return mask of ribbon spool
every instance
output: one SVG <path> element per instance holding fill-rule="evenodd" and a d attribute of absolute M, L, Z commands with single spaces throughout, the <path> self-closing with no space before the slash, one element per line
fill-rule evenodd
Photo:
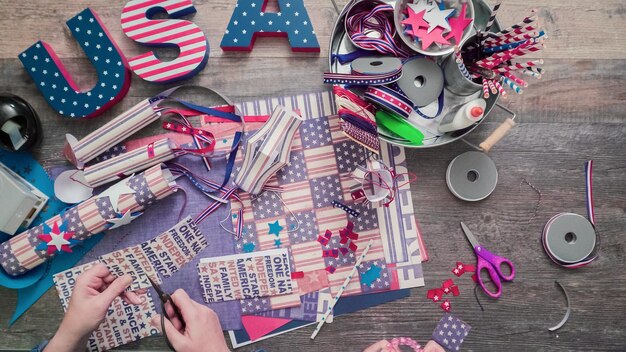
<path fill-rule="evenodd" d="M 457 198 L 467 201 L 479 201 L 488 197 L 495 189 L 498 179 L 498 173 L 494 162 L 485 153 L 474 151 L 469 151 L 458 156 L 450 162 L 446 174 L 446 181 L 449 189 Z"/>
<path fill-rule="evenodd" d="M 582 266 L 595 259 L 595 256 L 591 256 L 596 246 L 597 239 L 595 230 L 591 222 L 581 215 L 570 213 L 562 213 L 556 215 L 548 221 L 543 230 L 542 241 L 545 250 L 551 260 L 560 265 L 571 268 Z"/>
<path fill-rule="evenodd" d="M 422 107 L 434 102 L 441 95 L 444 85 L 444 80 L 441 68 L 433 61 L 420 57 L 415 57 L 405 62 L 402 69 L 402 77 L 396 83 L 404 94 L 412 101 L 415 106 Z"/>
<path fill-rule="evenodd" d="M 30 104 L 23 99 L 15 95 L 2 93 L 0 96 L 0 145 L 10 151 L 17 151 L 29 149 L 39 143 L 42 138 L 42 130 L 40 121 L 37 114 Z"/>
<path fill-rule="evenodd" d="M 351 64 L 351 68 L 353 73 L 365 75 L 377 75 L 393 73 L 402 70 L 402 63 L 400 59 L 393 57 L 363 57 L 354 60 Z"/>

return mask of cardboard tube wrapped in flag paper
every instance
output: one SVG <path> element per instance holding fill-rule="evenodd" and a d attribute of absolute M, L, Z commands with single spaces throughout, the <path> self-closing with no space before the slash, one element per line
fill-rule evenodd
<path fill-rule="evenodd" d="M 177 187 L 174 178 L 169 169 L 156 165 L 142 173 L 131 176 L 115 184 L 100 194 L 89 199 L 73 207 L 35 227 L 15 236 L 0 247 L 0 263 L 5 271 L 10 275 L 17 276 L 43 263 L 60 252 L 71 252 L 71 247 L 97 233 L 128 224 L 135 218 L 140 215 L 142 210 L 153 203 L 174 193 Z"/>
<path fill-rule="evenodd" d="M 251 194 L 256 195 L 261 192 L 268 179 L 287 164 L 289 160 L 291 148 L 295 134 L 304 119 L 293 111 L 290 111 L 281 106 L 277 106 L 270 117 L 266 124 L 245 142 L 245 153 L 241 170 L 237 175 L 234 182 L 243 190 Z"/>

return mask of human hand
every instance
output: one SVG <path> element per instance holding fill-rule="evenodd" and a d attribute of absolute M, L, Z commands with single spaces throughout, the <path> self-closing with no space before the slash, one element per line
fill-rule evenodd
<path fill-rule="evenodd" d="M 399 348 L 393 345 L 387 340 L 382 340 L 373 344 L 364 350 L 363 352 L 402 352 Z M 445 352 L 445 350 L 438 344 L 434 341 L 430 340 L 424 347 L 421 351 L 424 352 Z"/>
<path fill-rule="evenodd" d="M 84 350 L 87 338 L 101 323 L 104 319 L 108 309 L 115 298 L 119 296 L 129 304 L 140 304 L 141 300 L 135 292 L 127 292 L 123 291 L 132 283 L 132 279 L 128 274 L 117 278 L 113 276 L 105 265 L 99 263 L 77 277 L 76 281 L 65 316 L 57 332 L 45 351 L 62 350 L 73 350 L 77 349 Z"/>
<path fill-rule="evenodd" d="M 216 313 L 207 307 L 192 300 L 184 290 L 179 289 L 171 295 L 172 300 L 180 312 L 183 322 L 174 314 L 174 310 L 169 301 L 165 306 L 167 316 L 172 317 L 171 321 L 165 318 L 164 323 L 165 331 L 170 342 L 176 351 L 181 352 L 191 352 L 211 350 L 217 352 L 229 351 L 225 341 L 220 323 Z M 161 330 L 161 315 L 155 315 L 152 319 L 152 324 Z"/>

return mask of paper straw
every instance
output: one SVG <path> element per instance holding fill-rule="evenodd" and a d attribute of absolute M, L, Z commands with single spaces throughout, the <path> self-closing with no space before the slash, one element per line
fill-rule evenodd
<path fill-rule="evenodd" d="M 512 81 L 509 79 L 505 77 L 503 77 L 502 83 L 508 86 L 518 94 L 523 94 L 523 90 Z"/>
<path fill-rule="evenodd" d="M 537 79 L 541 79 L 542 77 L 542 75 L 533 71 L 532 71 L 529 69 L 525 69 L 521 70 L 521 73 L 527 76 L 529 76 Z"/>
<path fill-rule="evenodd" d="M 535 68 L 531 66 L 535 66 L 539 64 L 543 64 L 543 60 L 539 59 L 540 60 L 535 60 L 529 61 L 525 63 L 514 63 L 511 65 L 499 67 L 494 68 L 493 71 L 497 73 L 502 73 L 512 71 L 528 69 L 533 68 Z"/>
<path fill-rule="evenodd" d="M 64 153 L 68 160 L 80 169 L 88 162 L 112 147 L 118 144 L 130 136 L 158 119 L 161 115 L 154 108 L 155 106 L 152 98 L 142 101 L 130 109 L 116 117 L 79 141 L 76 141 L 73 136 L 67 135 L 67 141 L 64 149 Z"/>
<path fill-rule="evenodd" d="M 497 94 L 498 92 L 494 84 L 493 85 L 493 80 L 487 80 L 488 85 L 490 90 L 492 94 Z"/>
<path fill-rule="evenodd" d="M 502 0 L 498 0 L 495 5 L 491 12 L 489 19 L 484 32 L 488 34 L 495 21 L 497 14 L 502 2 Z"/>
<path fill-rule="evenodd" d="M 154 201 L 162 199 L 174 193 L 177 187 L 172 175 L 168 169 L 162 169 L 160 165 L 156 165 L 143 173 L 126 178 L 99 195 L 91 198 L 46 221 L 45 226 L 54 228 L 55 224 L 65 231 L 73 233 L 72 240 L 82 241 L 111 227 L 113 222 L 109 221 L 127 212 L 133 213 L 141 211 Z M 6 259 L 0 262 L 5 271 L 10 275 L 17 276 L 40 265 L 56 255 L 59 251 L 49 253 L 45 250 L 37 249 L 38 244 L 46 243 L 37 236 L 44 234 L 45 228 L 43 223 L 13 237 L 0 247 L 0 256 Z M 139 191 L 133 192 L 127 190 L 131 188 Z"/>
<path fill-rule="evenodd" d="M 507 34 L 513 32 L 518 28 L 522 28 L 536 21 L 537 21 L 538 17 L 536 14 L 534 14 L 530 16 L 525 18 L 520 22 L 510 27 L 500 31 L 499 33 L 502 34 Z"/>
<path fill-rule="evenodd" d="M 523 87 L 527 87 L 528 85 L 529 84 L 520 78 L 508 72 L 501 74 L 505 77 L 511 80 L 517 84 Z"/>
<path fill-rule="evenodd" d="M 494 80 L 493 83 L 495 85 L 499 92 L 501 96 L 505 99 L 508 97 L 508 94 L 504 89 L 500 83 L 496 80 Z"/>
<path fill-rule="evenodd" d="M 455 46 L 455 50 L 454 53 L 457 65 L 459 69 L 464 76 L 466 78 L 470 80 L 472 79 L 465 65 L 464 64 L 462 56 L 460 52 L 460 48 L 457 46 Z"/>
<path fill-rule="evenodd" d="M 485 45 L 500 45 L 522 41 L 531 39 L 536 37 L 540 34 L 539 33 L 535 31 L 531 32 L 521 33 L 520 34 L 507 37 L 502 37 L 496 40 L 494 39 L 489 39 L 485 41 Z"/>
<path fill-rule="evenodd" d="M 528 25 L 518 28 L 517 28 L 512 31 L 508 33 L 499 33 L 493 34 L 485 41 L 489 41 L 500 40 L 506 38 L 512 37 L 512 36 L 528 32 L 535 31 L 537 30 L 537 26 L 533 25 Z"/>
<path fill-rule="evenodd" d="M 94 188 L 107 183 L 118 180 L 134 173 L 142 171 L 153 166 L 170 160 L 176 157 L 175 149 L 176 147 L 175 143 L 168 138 L 164 138 L 142 147 L 101 162 L 101 163 L 84 168 L 84 177 L 88 185 Z"/>
<path fill-rule="evenodd" d="M 486 99 L 488 99 L 490 96 L 488 82 L 488 80 L 484 78 L 482 79 L 483 97 Z"/>
<path fill-rule="evenodd" d="M 358 268 L 370 249 L 373 244 L 373 240 L 370 240 L 367 245 L 364 249 L 361 255 L 357 260 L 355 264 L 347 278 L 346 278 L 331 304 L 329 305 L 328 309 L 316 327 L 314 331 L 311 336 L 311 339 L 314 339 L 317 335 L 339 299 L 345 290 L 352 278 L 357 272 Z"/>
<path fill-rule="evenodd" d="M 486 47 L 483 49 L 483 53 L 488 54 L 492 54 L 496 52 L 498 52 L 510 50 L 516 48 L 521 45 L 525 43 L 525 41 L 520 41 L 518 42 L 505 44 L 501 45 Z"/>

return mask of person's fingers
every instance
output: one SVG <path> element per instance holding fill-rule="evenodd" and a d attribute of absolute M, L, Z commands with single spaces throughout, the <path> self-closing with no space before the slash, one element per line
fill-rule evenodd
<path fill-rule="evenodd" d="M 182 333 L 183 328 L 183 324 L 179 317 L 176 314 L 171 302 L 168 301 L 165 305 L 165 309 L 168 317 L 170 317 L 170 320 L 177 330 L 181 331 Z"/>
<path fill-rule="evenodd" d="M 101 263 L 97 263 L 91 268 L 83 273 L 84 276 L 84 274 L 88 274 L 102 279 L 106 277 L 111 274 L 109 270 L 105 265 Z"/>
<path fill-rule="evenodd" d="M 148 289 L 146 288 L 142 288 L 138 289 L 132 292 L 134 292 L 138 294 L 138 295 L 147 293 L 148 291 Z"/>
<path fill-rule="evenodd" d="M 110 274 L 106 276 L 101 279 L 107 284 L 109 284 L 115 280 L 116 278 L 115 276 L 109 273 Z"/>
<path fill-rule="evenodd" d="M 390 343 L 386 340 L 381 340 L 365 349 L 363 352 L 374 352 L 387 351 L 386 348 L 386 346 Z"/>
<path fill-rule="evenodd" d="M 186 344 L 186 337 L 174 327 L 174 326 L 168 319 L 164 319 L 164 323 L 165 331 L 169 340 L 173 346 L 177 350 L 182 346 Z M 162 328 L 161 321 L 161 315 L 157 314 L 151 319 L 152 325 L 156 327 L 163 334 Z"/>
<path fill-rule="evenodd" d="M 197 315 L 197 310 L 195 306 L 193 301 L 184 290 L 178 288 L 171 296 L 174 303 L 176 305 L 182 316 L 182 319 L 186 322 L 192 322 Z"/>
<path fill-rule="evenodd" d="M 142 302 L 141 298 L 136 294 L 138 293 L 131 291 L 127 291 L 129 292 L 123 292 L 122 294 L 122 298 L 126 298 L 126 302 L 130 304 L 137 305 L 141 304 Z"/>
<path fill-rule="evenodd" d="M 121 298 L 126 304 L 131 305 L 132 305 L 132 301 L 131 303 L 126 296 L 122 294 L 120 297 L 121 297 Z"/>
<path fill-rule="evenodd" d="M 424 350 L 424 352 L 445 352 L 445 349 L 436 342 L 432 340 L 431 340 L 425 345 Z"/>
<path fill-rule="evenodd" d="M 132 282 L 132 277 L 128 275 L 124 275 L 111 282 L 109 285 L 101 294 L 108 302 L 112 302 L 116 297 L 121 295 L 125 290 Z"/>

